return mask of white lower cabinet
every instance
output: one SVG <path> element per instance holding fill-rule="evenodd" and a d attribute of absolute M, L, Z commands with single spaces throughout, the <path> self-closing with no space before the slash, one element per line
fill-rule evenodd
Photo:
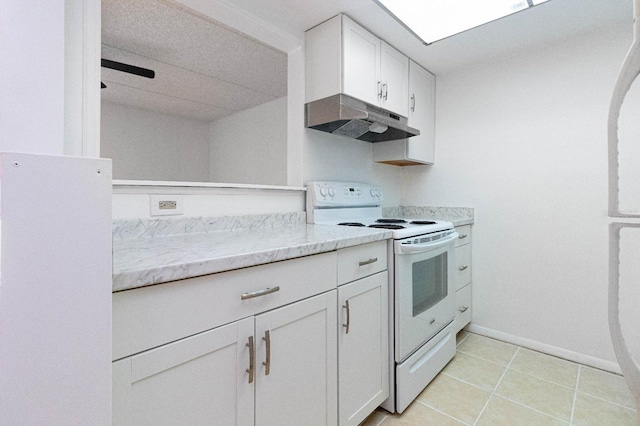
<path fill-rule="evenodd" d="M 260 315 L 256 317 L 256 337 L 257 341 L 256 362 L 255 424 L 279 426 L 284 425 L 335 425 L 337 418 L 337 387 L 336 306 L 336 290 Z"/>
<path fill-rule="evenodd" d="M 117 425 L 174 425 L 179 424 L 202 425 L 335 425 L 337 420 L 336 290 L 323 294 L 156 348 L 113 363 L 113 423 Z"/>
<path fill-rule="evenodd" d="M 456 262 L 454 279 L 456 290 L 455 298 L 456 304 L 456 315 L 454 325 L 454 330 L 456 333 L 470 323 L 472 312 L 471 306 L 472 300 L 472 272 L 471 255 L 472 251 L 471 238 L 471 225 L 464 225 L 455 228 L 459 235 L 456 245 L 455 252 Z"/>
<path fill-rule="evenodd" d="M 388 353 L 388 274 L 384 271 L 342 286 L 338 288 L 339 318 L 338 330 L 339 400 L 339 425 L 358 425 L 389 396 Z"/>
<path fill-rule="evenodd" d="M 249 365 L 248 337 L 253 336 L 254 318 L 248 318 L 117 361 L 113 363 L 113 425 L 170 425 L 185 424 L 202 425 L 207 424 L 252 425 L 254 417 L 254 386 L 248 383 L 248 374 L 244 371 Z"/>

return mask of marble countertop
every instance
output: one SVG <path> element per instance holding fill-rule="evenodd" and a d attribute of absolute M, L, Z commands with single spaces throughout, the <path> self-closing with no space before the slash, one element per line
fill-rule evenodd
<path fill-rule="evenodd" d="M 391 238 L 391 231 L 366 228 L 342 227 L 296 223 L 285 227 L 215 230 L 210 232 L 173 235 L 136 236 L 136 238 L 114 239 L 113 246 L 113 291 L 119 291 L 262 264 L 331 251 L 342 248 Z"/>

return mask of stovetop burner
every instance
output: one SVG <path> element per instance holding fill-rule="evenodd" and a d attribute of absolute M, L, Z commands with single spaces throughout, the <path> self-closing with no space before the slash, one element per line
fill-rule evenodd
<path fill-rule="evenodd" d="M 427 220 L 415 220 L 410 222 L 411 224 L 420 225 L 432 225 L 437 223 L 438 222 Z"/>
<path fill-rule="evenodd" d="M 383 218 L 381 219 L 377 219 L 376 222 L 379 223 L 388 224 L 407 223 L 407 221 L 403 219 L 387 218 Z"/>
<path fill-rule="evenodd" d="M 364 227 L 365 227 L 365 225 L 361 223 L 357 222 L 344 222 L 342 223 L 338 223 L 338 225 L 343 226 Z"/>
<path fill-rule="evenodd" d="M 373 224 L 368 226 L 368 227 L 373 228 L 384 229 L 388 229 L 395 230 L 404 229 L 405 227 L 401 225 L 387 224 Z"/>

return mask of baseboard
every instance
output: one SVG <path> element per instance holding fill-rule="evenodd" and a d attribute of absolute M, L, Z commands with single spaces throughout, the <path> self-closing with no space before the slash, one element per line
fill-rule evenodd
<path fill-rule="evenodd" d="M 540 352 L 595 368 L 618 374 L 622 374 L 620 368 L 617 363 L 571 351 L 536 341 L 524 338 L 481 326 L 468 324 L 464 330 L 481 335 L 492 338 Z"/>

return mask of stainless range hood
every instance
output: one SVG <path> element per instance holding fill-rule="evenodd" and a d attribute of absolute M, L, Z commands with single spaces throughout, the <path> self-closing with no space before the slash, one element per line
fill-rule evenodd
<path fill-rule="evenodd" d="M 378 107 L 343 94 L 342 93 L 305 104 L 305 127 L 311 128 L 338 135 L 370 142 L 378 142 L 408 138 L 420 134 L 419 130 L 407 126 L 407 118 L 398 115 Z"/>

